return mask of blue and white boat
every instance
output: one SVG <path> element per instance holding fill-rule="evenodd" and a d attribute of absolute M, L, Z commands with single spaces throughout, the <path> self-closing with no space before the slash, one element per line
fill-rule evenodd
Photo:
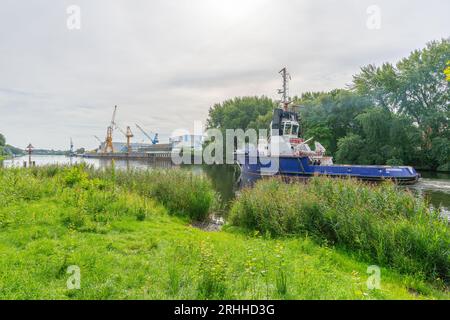
<path fill-rule="evenodd" d="M 313 138 L 306 140 L 299 137 L 300 126 L 298 114 L 290 109 L 290 104 L 288 96 L 288 74 L 285 68 L 280 71 L 283 77 L 283 89 L 279 90 L 283 97 L 279 108 L 274 109 L 272 121 L 270 125 L 270 134 L 268 139 L 260 138 L 257 147 L 251 145 L 243 149 L 236 150 L 236 159 L 244 175 L 270 176 L 275 175 L 309 177 L 313 176 L 350 177 L 373 181 L 391 180 L 403 184 L 412 184 L 418 181 L 419 175 L 413 167 L 409 166 L 359 165 L 334 165 L 332 157 L 325 156 L 326 150 L 319 142 L 315 141 L 313 151 L 308 144 Z"/>

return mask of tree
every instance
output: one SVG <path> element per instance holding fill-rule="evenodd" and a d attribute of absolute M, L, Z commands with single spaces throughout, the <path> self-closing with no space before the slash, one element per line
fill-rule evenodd
<path fill-rule="evenodd" d="M 271 99 L 264 97 L 240 97 L 227 100 L 221 103 L 216 104 L 209 109 L 209 113 L 207 121 L 207 128 L 218 128 L 223 130 L 228 129 L 241 129 L 245 130 L 249 128 L 251 123 L 255 124 L 259 116 L 265 116 L 274 109 L 275 105 Z"/>
<path fill-rule="evenodd" d="M 445 114 L 449 112 L 449 107 L 448 103 L 450 95 L 449 87 L 444 74 L 441 72 L 446 68 L 446 63 L 450 58 L 450 40 L 443 40 L 440 42 L 430 42 L 425 49 L 413 51 L 409 57 L 403 59 L 397 64 L 399 88 L 397 95 L 401 112 L 412 117 L 424 130 L 431 129 L 431 138 L 437 135 L 448 126 L 448 118 L 446 124 L 444 120 Z"/>
<path fill-rule="evenodd" d="M 227 100 L 221 103 L 216 104 L 209 109 L 209 113 L 207 121 L 207 128 L 215 128 L 221 130 L 224 138 L 227 137 L 225 133 L 226 129 L 241 129 L 245 131 L 250 128 L 257 129 L 268 129 L 272 115 L 272 111 L 275 106 L 274 102 L 268 98 L 263 96 L 261 97 L 239 97 Z M 226 156 L 226 143 L 223 143 L 222 155 Z M 234 143 L 234 148 L 238 148 L 237 141 L 236 139 Z M 213 141 L 208 139 L 205 144 L 208 145 Z"/>
<path fill-rule="evenodd" d="M 357 93 L 370 99 L 375 106 L 379 106 L 392 111 L 396 111 L 398 107 L 395 93 L 398 91 L 399 84 L 397 80 L 397 70 L 389 63 L 384 63 L 380 68 L 372 64 L 361 68 L 361 72 L 353 77 L 353 83 L 351 87 Z"/>
<path fill-rule="evenodd" d="M 411 163 L 416 157 L 417 149 L 420 145 L 420 134 L 418 130 L 408 118 L 391 112 L 381 107 L 377 107 L 367 110 L 356 117 L 362 128 L 362 138 L 364 142 L 364 146 L 363 151 L 365 164 L 390 164 Z"/>
<path fill-rule="evenodd" d="M 429 157 L 430 165 L 431 169 L 438 169 L 440 166 L 442 170 L 450 170 L 450 140 L 443 137 L 434 137 L 431 143 L 430 158 Z"/>
<path fill-rule="evenodd" d="M 379 68 L 371 65 L 362 68 L 360 73 L 354 76 L 352 90 L 369 98 L 376 105 L 387 109 L 394 114 L 399 114 L 411 119 L 411 123 L 408 127 L 410 132 L 415 131 L 420 133 L 412 144 L 416 147 L 415 152 L 420 147 L 420 156 L 413 161 L 417 164 L 432 169 L 449 162 L 438 155 L 437 149 L 448 144 L 450 140 L 450 111 L 449 106 L 450 92 L 449 83 L 446 78 L 445 70 L 450 57 L 450 39 L 430 42 L 424 49 L 414 51 L 407 57 L 401 60 L 394 66 L 386 63 Z M 416 126 L 417 130 L 411 130 L 411 124 Z M 391 135 L 391 140 L 396 138 Z M 403 141 L 402 145 L 407 144 Z"/>
<path fill-rule="evenodd" d="M 5 150 L 4 149 L 6 142 L 6 140 L 3 134 L 0 133 L 0 156 L 5 154 Z"/>
<path fill-rule="evenodd" d="M 358 133 L 360 126 L 355 117 L 371 106 L 369 99 L 348 90 L 338 89 L 340 90 L 334 90 L 328 93 L 308 93 L 304 95 L 294 103 L 301 105 L 300 112 L 300 116 L 304 138 L 314 137 L 317 141 L 324 141 L 323 145 L 332 156 L 338 148 L 338 140 L 350 133 Z"/>
<path fill-rule="evenodd" d="M 375 105 L 386 108 L 393 112 L 399 112 L 413 118 L 419 126 L 426 126 L 433 123 L 433 130 L 441 130 L 440 125 L 435 122 L 435 113 L 448 113 L 449 87 L 445 75 L 442 71 L 446 68 L 446 64 L 450 57 L 450 39 L 430 42 L 424 49 L 414 51 L 407 57 L 399 61 L 396 66 L 386 63 L 379 67 L 369 65 L 361 68 L 361 72 L 353 77 L 353 83 L 351 87 L 354 91 L 371 99 Z"/>
<path fill-rule="evenodd" d="M 270 124 L 271 120 L 272 122 L 273 112 L 271 108 L 265 115 L 259 115 L 256 120 L 250 122 L 248 126 L 250 128 L 252 128 L 256 130 L 263 129 L 269 129 Z"/>
<path fill-rule="evenodd" d="M 445 76 L 446 74 L 446 79 L 449 83 L 450 81 L 450 59 L 447 63 L 447 66 L 445 70 L 444 71 Z"/>

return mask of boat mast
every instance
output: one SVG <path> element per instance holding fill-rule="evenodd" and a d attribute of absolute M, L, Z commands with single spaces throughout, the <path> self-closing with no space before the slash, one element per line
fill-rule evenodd
<path fill-rule="evenodd" d="M 291 77 L 286 68 L 287 67 L 285 67 L 278 72 L 282 75 L 283 88 L 282 89 L 278 89 L 278 93 L 282 95 L 282 99 L 281 103 L 283 106 L 283 110 L 287 111 L 289 103 L 290 103 L 289 92 L 289 81 Z"/>

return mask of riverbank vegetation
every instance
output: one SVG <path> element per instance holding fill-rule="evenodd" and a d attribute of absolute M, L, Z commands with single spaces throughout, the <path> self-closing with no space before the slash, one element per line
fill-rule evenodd
<path fill-rule="evenodd" d="M 349 164 L 410 165 L 423 169 L 443 171 L 450 171 L 450 111 L 449 107 L 450 87 L 445 72 L 450 56 L 450 39 L 429 42 L 425 48 L 415 51 L 395 64 L 385 63 L 380 66 L 370 65 L 364 66 L 353 78 L 351 85 L 345 89 L 337 89 L 327 92 L 308 92 L 294 96 L 293 101 L 300 114 L 302 136 L 307 139 L 312 138 L 322 143 L 329 154 L 334 157 L 336 162 Z M 211 128 L 229 129 L 268 128 L 272 117 L 272 110 L 277 104 L 266 97 L 242 97 L 228 100 L 210 107 L 207 125 Z"/>
<path fill-rule="evenodd" d="M 440 239 L 447 232 L 434 218 L 421 216 L 425 209 L 420 202 L 413 202 L 409 195 L 401 196 L 387 186 L 378 191 L 350 182 L 315 181 L 309 185 L 284 185 L 277 180 L 259 183 L 253 191 L 245 191 L 233 205 L 232 222 L 252 231 L 228 225 L 218 232 L 207 232 L 191 226 L 193 220 L 201 219 L 216 209 L 216 196 L 208 179 L 182 170 L 121 172 L 111 169 L 100 171 L 85 166 L 63 167 L 50 166 L 24 169 L 0 169 L 0 299 L 214 299 L 436 299 L 450 298 L 443 275 L 439 281 L 426 276 L 440 274 L 448 264 L 442 256 L 442 247 L 448 239 Z M 375 221 L 369 214 L 377 214 L 381 221 L 391 221 L 383 215 L 394 215 L 400 225 L 386 223 L 385 230 L 391 229 L 394 238 L 401 229 L 412 243 L 409 249 L 401 241 L 398 248 L 390 242 L 388 233 L 379 234 L 386 239 L 386 247 L 377 246 L 378 255 L 364 254 L 376 241 L 372 232 L 380 232 L 383 223 Z M 273 184 L 285 191 L 299 194 L 306 188 L 315 193 L 301 203 L 305 220 L 297 219 L 291 208 L 287 208 L 285 217 L 276 206 L 285 207 L 271 190 Z M 368 289 L 368 266 L 378 262 L 381 268 L 381 288 Z M 269 211 L 257 213 L 263 218 L 250 226 L 247 217 L 251 209 L 268 210 L 254 203 L 266 204 L 275 211 L 269 220 Z M 74 266 L 80 269 L 80 289 L 71 289 L 66 285 Z M 415 229 L 407 223 L 408 219 L 422 219 L 439 229 L 433 230 L 423 224 Z M 328 206 L 334 225 L 318 210 L 323 206 Z M 312 201 L 325 193 L 331 194 L 315 205 Z M 356 193 L 368 203 L 350 198 Z M 362 203 L 360 218 L 354 203 Z M 292 222 L 292 232 L 287 232 L 287 218 Z M 390 259 L 398 253 L 401 264 Z M 341 191 L 348 204 L 336 196 Z M 428 272 L 432 264 L 436 265 L 436 273 Z M 365 219 L 376 226 L 366 226 Z M 260 193 L 268 187 L 271 193 Z M 420 241 L 426 234 L 430 239 Z M 417 250 L 419 258 L 410 250 Z M 311 214 L 308 221 L 305 214 Z"/>
<path fill-rule="evenodd" d="M 433 209 L 426 202 L 415 197 L 410 193 L 399 189 L 391 183 L 372 186 L 359 181 L 315 177 L 306 184 L 286 183 L 279 179 L 260 180 L 254 188 L 244 190 L 232 207 L 229 219 L 232 224 L 273 236 L 308 236 L 322 242 L 338 246 L 356 254 L 361 258 L 380 265 L 391 266 L 404 274 L 419 275 L 429 280 L 437 280 L 450 284 L 450 230 L 447 219 L 440 216 L 439 210 Z"/>

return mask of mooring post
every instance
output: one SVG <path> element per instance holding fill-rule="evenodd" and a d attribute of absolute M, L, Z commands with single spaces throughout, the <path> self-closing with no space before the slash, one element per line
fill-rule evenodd
<path fill-rule="evenodd" d="M 29 157 L 28 162 L 28 166 L 31 167 L 32 165 L 31 157 L 32 151 L 34 148 L 30 142 L 26 149 L 28 151 Z"/>

